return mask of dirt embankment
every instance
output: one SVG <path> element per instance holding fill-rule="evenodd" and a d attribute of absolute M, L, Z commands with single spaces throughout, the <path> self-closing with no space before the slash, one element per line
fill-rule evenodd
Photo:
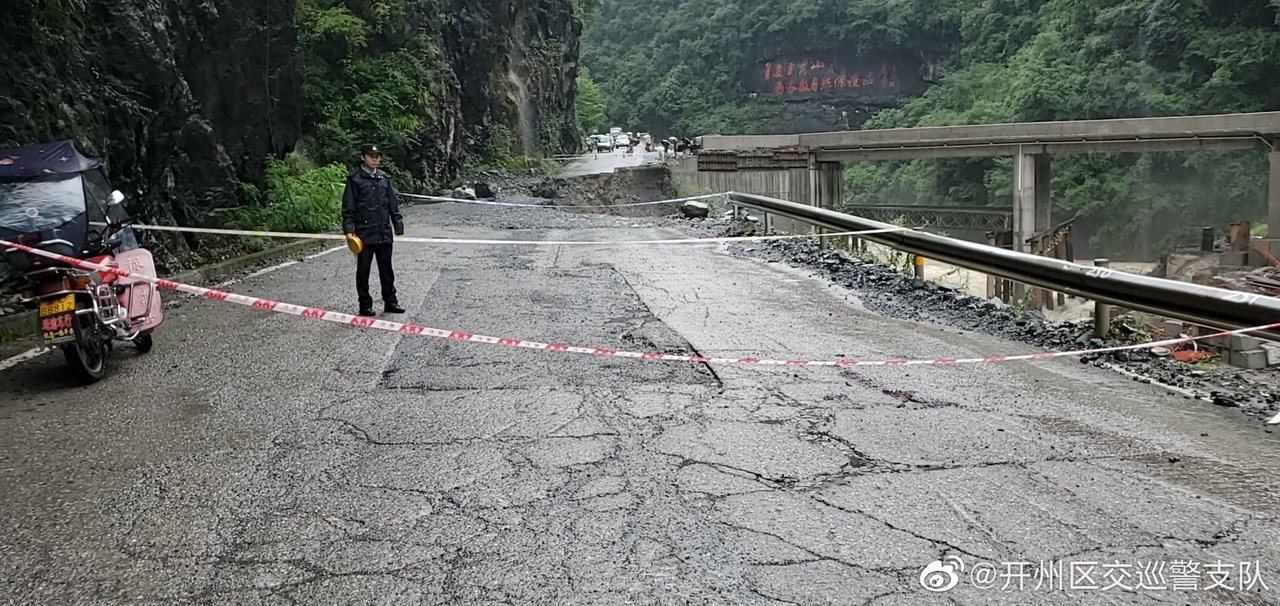
<path fill-rule="evenodd" d="M 671 214 L 675 209 L 673 205 L 667 204 L 640 206 L 626 206 L 622 205 L 671 199 L 678 196 L 670 171 L 664 166 L 620 167 L 613 172 L 547 180 L 532 189 L 532 195 L 553 200 L 555 205 L 565 207 L 580 207 L 586 212 L 638 217 L 650 217 Z"/>

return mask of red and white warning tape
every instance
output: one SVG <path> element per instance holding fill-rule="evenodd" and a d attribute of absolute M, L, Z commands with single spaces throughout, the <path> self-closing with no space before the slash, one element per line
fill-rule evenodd
<path fill-rule="evenodd" d="M 513 338 L 502 338 L 381 320 L 242 295 L 145 276 L 0 240 L 0 245 L 57 260 L 79 268 L 153 283 L 159 288 L 187 293 L 218 301 L 229 302 L 260 310 L 289 314 L 315 320 L 322 320 L 362 328 L 369 328 L 407 334 L 538 350 L 657 361 L 792 367 L 805 366 L 843 367 L 948 365 L 1045 359 L 1160 347 L 1216 337 L 1280 328 L 1280 323 L 1195 337 L 1186 337 L 1126 346 L 1070 351 L 954 359 L 902 360 L 774 360 L 747 358 L 729 358 L 634 352 L 531 341 Z"/>

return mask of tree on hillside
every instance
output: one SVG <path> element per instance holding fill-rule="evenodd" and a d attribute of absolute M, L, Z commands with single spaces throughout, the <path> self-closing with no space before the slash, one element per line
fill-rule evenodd
<path fill-rule="evenodd" d="M 401 0 L 371 4 L 357 14 L 342 0 L 299 0 L 298 10 L 300 41 L 305 52 L 306 131 L 311 133 L 308 151 L 320 163 L 351 163 L 354 151 L 364 141 L 379 141 L 388 151 L 389 170 L 406 163 L 429 123 L 436 118 L 436 101 L 441 95 L 435 64 L 440 54 L 430 30 L 420 23 L 434 4 L 428 0 Z"/>
<path fill-rule="evenodd" d="M 589 70 L 584 67 L 579 70 L 577 82 L 577 91 L 576 106 L 579 123 L 584 134 L 599 133 L 606 129 L 606 115 L 604 99 L 599 89 L 590 76 Z"/>
<path fill-rule="evenodd" d="M 802 52 L 837 47 L 868 55 L 890 52 L 923 58 L 922 75 L 931 86 L 922 96 L 901 99 L 900 107 L 877 112 L 862 128 L 872 128 L 1242 112 L 1280 109 L 1280 24 L 1276 0 L 904 0 L 893 2 L 863 0 L 606 0 L 598 23 L 586 33 L 583 55 L 605 98 L 609 118 L 618 122 L 652 121 L 691 134 L 753 134 L 781 115 L 783 101 L 754 99 L 743 85 L 743 70 L 784 51 Z M 1076 218 L 1081 232 L 1090 234 L 1089 248 L 1100 254 L 1154 256 L 1190 234 L 1193 227 L 1265 218 L 1266 159 L 1259 153 L 1178 153 L 1068 156 L 1054 158 L 1053 191 L 1056 219 Z M 1012 184 L 1009 158 L 929 160 L 848 166 L 846 176 L 850 201 L 1009 206 Z"/>

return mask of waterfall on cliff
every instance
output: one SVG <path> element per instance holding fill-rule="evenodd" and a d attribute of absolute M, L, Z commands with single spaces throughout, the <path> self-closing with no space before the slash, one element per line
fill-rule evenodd
<path fill-rule="evenodd" d="M 513 101 L 517 109 L 522 152 L 525 157 L 532 157 L 537 155 L 538 140 L 536 118 L 537 109 L 534 105 L 526 81 L 512 68 L 508 69 L 507 78 L 515 88 L 515 97 Z"/>

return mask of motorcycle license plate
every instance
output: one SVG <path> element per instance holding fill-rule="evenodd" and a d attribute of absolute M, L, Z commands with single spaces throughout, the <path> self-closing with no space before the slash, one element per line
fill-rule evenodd
<path fill-rule="evenodd" d="M 52 344 L 71 341 L 75 340 L 74 323 L 75 301 L 74 295 L 69 294 L 40 302 L 38 315 L 42 337 L 45 342 Z"/>

